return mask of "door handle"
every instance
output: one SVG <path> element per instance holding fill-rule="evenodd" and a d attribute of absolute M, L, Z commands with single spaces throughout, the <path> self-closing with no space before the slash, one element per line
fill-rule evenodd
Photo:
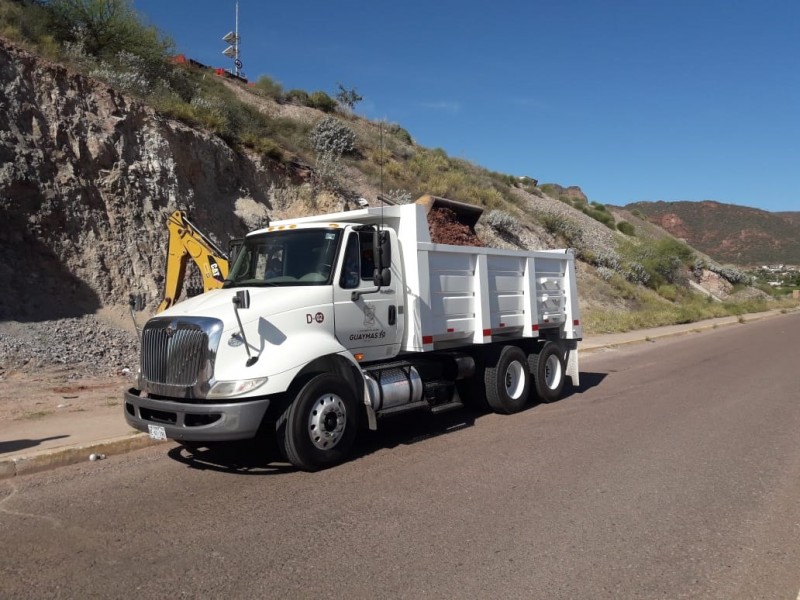
<path fill-rule="evenodd" d="M 396 307 L 395 305 L 390 305 L 388 308 L 388 324 L 391 325 L 395 325 L 396 323 L 397 312 Z"/>

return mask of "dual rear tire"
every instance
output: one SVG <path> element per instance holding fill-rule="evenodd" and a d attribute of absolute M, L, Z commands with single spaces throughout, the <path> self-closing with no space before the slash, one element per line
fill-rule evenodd
<path fill-rule="evenodd" d="M 503 346 L 488 358 L 484 367 L 482 385 L 475 386 L 474 393 L 484 392 L 488 407 L 496 413 L 511 414 L 522 410 L 527 406 L 532 389 L 542 402 L 549 403 L 558 399 L 561 395 L 565 382 L 565 367 L 563 354 L 559 346 L 552 342 L 546 342 L 538 348 L 539 352 L 526 355 L 522 349 L 513 345 Z"/>

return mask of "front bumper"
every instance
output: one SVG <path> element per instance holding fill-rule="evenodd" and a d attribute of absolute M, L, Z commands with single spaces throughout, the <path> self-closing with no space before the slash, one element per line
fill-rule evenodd
<path fill-rule="evenodd" d="M 267 398 L 263 398 L 235 403 L 211 404 L 200 404 L 162 400 L 141 397 L 139 390 L 132 388 L 125 392 L 124 411 L 125 419 L 130 426 L 141 431 L 148 432 L 148 425 L 163 426 L 168 438 L 180 441 L 197 442 L 230 441 L 254 438 L 271 401 Z"/>

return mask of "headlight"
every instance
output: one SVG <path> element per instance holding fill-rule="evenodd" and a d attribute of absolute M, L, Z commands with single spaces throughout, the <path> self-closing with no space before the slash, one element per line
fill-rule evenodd
<path fill-rule="evenodd" d="M 207 397 L 210 398 L 226 398 L 241 395 L 249 392 L 264 384 L 268 379 L 266 376 L 261 378 L 230 381 L 220 381 L 215 383 L 210 390 Z"/>

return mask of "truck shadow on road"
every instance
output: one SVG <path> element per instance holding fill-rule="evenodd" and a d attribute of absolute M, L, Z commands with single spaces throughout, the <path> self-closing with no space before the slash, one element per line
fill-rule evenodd
<path fill-rule="evenodd" d="M 580 374 L 580 386 L 565 386 L 560 402 L 574 395 L 583 393 L 602 384 L 602 383 L 608 375 L 607 373 L 602 373 L 586 372 L 582 371 Z"/>
<path fill-rule="evenodd" d="M 167 453 L 171 459 L 193 469 L 243 475 L 275 475 L 297 472 L 296 468 L 286 462 L 280 453 L 273 437 L 262 436 L 253 440 L 212 445 L 181 445 L 173 448 Z M 354 460 L 384 449 L 421 442 L 442 435 L 449 434 L 474 425 L 476 419 L 485 413 L 467 408 L 439 415 L 428 415 L 422 412 L 398 416 L 380 423 L 380 432 L 361 431 L 349 460 Z"/>
<path fill-rule="evenodd" d="M 193 469 L 243 475 L 276 475 L 297 472 L 297 469 L 283 459 L 273 437 L 262 436 L 257 439 L 209 446 L 193 445 L 177 446 L 168 452 L 169 457 Z M 361 431 L 351 454 L 350 460 L 355 460 L 383 450 L 418 443 L 474 426 L 477 420 L 488 413 L 472 408 L 465 408 L 437 415 L 430 415 L 422 411 L 408 413 L 381 421 L 377 432 Z M 581 372 L 581 386 L 566 386 L 560 401 L 564 401 L 572 396 L 583 393 L 599 385 L 607 377 L 606 373 Z M 539 404 L 534 401 L 527 410 Z"/>

